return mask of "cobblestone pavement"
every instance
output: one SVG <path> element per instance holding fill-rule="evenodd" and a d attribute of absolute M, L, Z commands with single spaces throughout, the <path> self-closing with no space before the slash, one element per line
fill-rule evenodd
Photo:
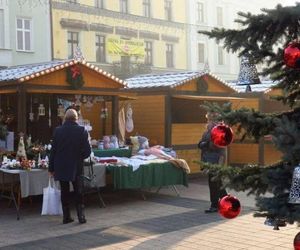
<path fill-rule="evenodd" d="M 253 217 L 254 200 L 242 193 L 236 194 L 242 205 L 242 213 L 235 219 L 224 219 L 217 214 L 205 214 L 203 210 L 209 206 L 207 181 L 204 177 L 191 180 L 189 188 L 178 186 L 181 197 L 177 197 L 171 188 L 164 188 L 156 195 L 155 190 L 145 193 L 147 199 L 143 200 L 140 192 L 128 191 L 104 191 L 103 197 L 107 205 L 107 208 L 99 208 L 96 195 L 88 195 L 86 205 L 86 215 L 88 223 L 81 225 L 76 222 L 65 225 L 61 224 L 62 218 L 58 216 L 40 216 L 41 206 L 41 197 L 34 197 L 32 204 L 28 200 L 24 199 L 21 210 L 21 219 L 17 221 L 14 209 L 7 206 L 8 202 L 4 200 L 0 200 L 0 249 L 53 249 L 57 250 L 72 249 L 152 249 L 226 249 L 230 250 L 235 249 L 293 249 L 293 239 L 299 230 L 294 224 L 283 227 L 278 231 L 274 230 L 269 226 L 264 225 L 264 218 Z M 75 218 L 75 211 L 72 212 Z"/>

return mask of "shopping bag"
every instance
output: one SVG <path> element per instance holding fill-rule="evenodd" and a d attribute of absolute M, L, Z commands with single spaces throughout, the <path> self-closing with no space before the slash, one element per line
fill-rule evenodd
<path fill-rule="evenodd" d="M 42 215 L 59 215 L 63 214 L 62 210 L 61 197 L 61 191 L 57 188 L 53 179 L 54 178 L 49 178 L 49 182 L 48 187 L 47 187 L 43 189 L 43 196 Z"/>

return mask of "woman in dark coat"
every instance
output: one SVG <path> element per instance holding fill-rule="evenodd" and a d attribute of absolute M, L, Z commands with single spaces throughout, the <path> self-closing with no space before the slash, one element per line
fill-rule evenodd
<path fill-rule="evenodd" d="M 226 148 L 217 147 L 213 143 L 211 139 L 211 131 L 213 127 L 218 123 L 216 123 L 217 113 L 206 113 L 207 123 L 207 129 L 203 134 L 198 146 L 201 150 L 201 161 L 210 163 L 215 164 L 225 164 L 226 160 Z M 213 180 L 213 177 L 209 172 L 208 177 L 208 182 L 209 186 L 210 196 L 211 205 L 209 209 L 205 210 L 206 213 L 218 212 L 218 203 L 219 199 L 227 195 L 226 190 L 222 186 L 222 182 L 219 180 Z"/>
<path fill-rule="evenodd" d="M 49 171 L 50 175 L 60 182 L 61 190 L 61 199 L 63 211 L 63 223 L 65 224 L 75 221 L 71 218 L 70 209 L 71 198 L 69 182 L 72 182 L 73 187 L 78 218 L 80 223 L 86 223 L 84 212 L 83 193 L 83 180 L 82 176 L 83 172 L 83 160 L 89 156 L 91 152 L 91 148 L 88 139 L 88 134 L 84 127 L 77 124 L 78 116 L 76 110 L 72 109 L 67 109 L 65 116 L 65 121 L 62 126 L 57 127 L 54 132 L 49 164 Z"/>

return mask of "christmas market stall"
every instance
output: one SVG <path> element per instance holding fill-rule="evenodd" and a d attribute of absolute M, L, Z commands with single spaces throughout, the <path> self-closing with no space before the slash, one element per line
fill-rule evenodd
<path fill-rule="evenodd" d="M 0 71 L 0 94 L 1 122 L 6 125 L 10 132 L 2 142 L 1 149 L 0 186 L 1 190 L 9 186 L 10 192 L 9 198 L 16 204 L 20 204 L 20 197 L 26 197 L 32 195 L 42 194 L 42 188 L 48 185 L 47 171 L 40 171 L 47 168 L 47 157 L 51 149 L 51 139 L 54 128 L 62 123 L 65 110 L 71 106 L 79 111 L 79 123 L 87 129 L 91 137 L 91 143 L 95 157 L 92 157 L 94 165 L 104 169 L 111 173 L 114 188 L 145 188 L 181 184 L 187 186 L 187 172 L 178 166 L 178 160 L 171 163 L 167 159 L 149 160 L 146 155 L 141 159 L 131 159 L 131 149 L 125 145 L 126 127 L 127 131 L 133 128 L 133 122 L 130 113 L 130 100 L 134 99 L 135 94 L 129 91 L 125 91 L 126 83 L 121 80 L 97 67 L 82 60 L 65 60 L 12 67 Z M 16 177 L 15 183 L 6 184 L 3 178 L 5 174 Z M 102 178 L 98 184 L 101 186 L 106 185 Z M 42 180 L 43 183 L 38 183 L 36 179 Z M 27 188 L 31 189 L 27 192 L 23 191 Z M 123 111 L 126 107 L 126 117 Z M 15 198 L 16 191 L 19 196 Z M 44 175 L 39 177 L 37 173 Z M 17 210 L 20 205 L 16 205 Z"/>
<path fill-rule="evenodd" d="M 193 72 L 179 72 L 163 74 L 148 74 L 126 79 L 130 90 L 137 92 L 138 98 L 131 102 L 135 124 L 132 134 L 140 134 L 149 138 L 151 144 L 158 144 L 173 148 L 176 152 L 179 158 L 185 159 L 188 163 L 191 169 L 191 173 L 196 173 L 200 171 L 199 165 L 194 161 L 199 161 L 200 157 L 200 152 L 197 145 L 206 126 L 205 109 L 200 106 L 207 102 L 212 102 L 221 105 L 230 101 L 233 109 L 244 107 L 251 108 L 255 110 L 264 110 L 270 108 L 269 102 L 272 102 L 263 91 L 257 92 L 246 91 L 247 84 L 237 88 L 235 83 L 227 83 L 211 73 L 204 71 L 195 71 Z M 256 163 L 271 160 L 278 153 L 270 148 L 270 144 L 264 147 L 264 142 L 257 143 L 253 140 L 246 140 L 241 142 L 238 135 L 234 132 L 234 141 L 228 146 L 228 164 Z M 273 85 L 268 83 L 268 88 L 264 87 L 266 91 Z"/>
<path fill-rule="evenodd" d="M 84 61 L 68 60 L 17 66 L 6 69 L 0 71 L 0 98 L 1 118 L 3 123 L 7 125 L 9 131 L 13 132 L 16 139 L 20 132 L 26 135 L 27 139 L 30 135 L 32 143 L 37 140 L 43 143 L 48 143 L 51 138 L 53 129 L 57 126 L 61 124 L 65 109 L 73 104 L 76 108 L 80 108 L 80 118 L 79 122 L 86 126 L 90 132 L 92 138 L 100 139 L 107 134 L 117 134 L 118 130 L 118 111 L 119 101 L 122 96 L 121 90 L 125 87 L 125 83 L 121 80 L 91 64 Z"/>

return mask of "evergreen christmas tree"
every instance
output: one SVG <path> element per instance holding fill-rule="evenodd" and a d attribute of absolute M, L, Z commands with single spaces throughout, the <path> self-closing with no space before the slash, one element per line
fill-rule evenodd
<path fill-rule="evenodd" d="M 209 170 L 218 178 L 222 178 L 226 186 L 239 191 L 246 191 L 250 194 L 256 194 L 258 211 L 256 215 L 274 218 L 278 221 L 300 222 L 300 204 L 293 204 L 289 202 L 289 197 L 294 169 L 300 162 L 300 71 L 296 61 L 296 67 L 289 67 L 284 59 L 284 52 L 291 42 L 297 42 L 300 37 L 300 27 L 299 22 L 300 2 L 294 6 L 284 7 L 279 5 L 274 9 L 263 9 L 261 14 L 256 15 L 239 13 L 240 19 L 235 21 L 243 25 L 241 30 L 215 28 L 211 31 L 198 31 L 224 43 L 224 47 L 229 51 L 235 52 L 242 56 L 249 56 L 255 65 L 263 62 L 264 67 L 262 72 L 262 76 L 267 76 L 278 83 L 275 87 L 282 90 L 282 95 L 278 99 L 290 107 L 290 111 L 281 113 L 267 114 L 245 108 L 233 111 L 229 105 L 219 107 L 215 105 L 207 105 L 206 108 L 221 113 L 221 119 L 231 126 L 235 125 L 244 132 L 243 138 L 249 136 L 257 140 L 267 135 L 272 135 L 272 141 L 283 154 L 282 160 L 270 166 L 249 165 L 239 168 L 205 164 L 204 168 Z M 300 57 L 298 53 L 298 62 Z"/>

